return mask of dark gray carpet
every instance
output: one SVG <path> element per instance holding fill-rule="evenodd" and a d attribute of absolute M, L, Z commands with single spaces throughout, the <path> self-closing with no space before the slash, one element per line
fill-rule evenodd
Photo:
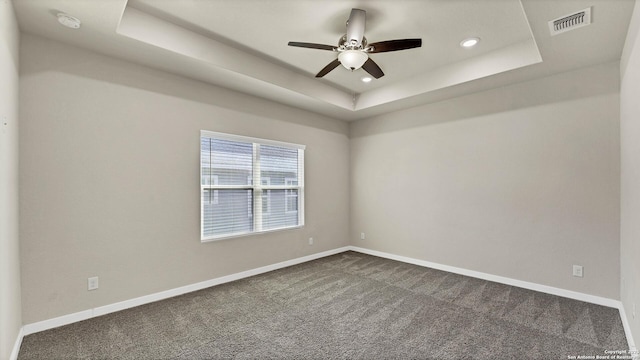
<path fill-rule="evenodd" d="M 223 358 L 253 359 L 276 358 L 299 359 L 567 359 L 569 355 L 603 355 L 605 350 L 626 350 L 627 345 L 618 310 L 477 279 L 352 252 L 348 252 L 177 297 L 27 336 L 23 340 L 19 359 L 200 359 Z"/>

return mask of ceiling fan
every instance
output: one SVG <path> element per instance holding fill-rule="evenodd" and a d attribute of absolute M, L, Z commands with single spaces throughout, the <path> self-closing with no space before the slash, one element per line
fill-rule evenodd
<path fill-rule="evenodd" d="M 377 79 L 385 75 L 380 67 L 367 54 L 395 51 L 421 47 L 422 43 L 422 39 L 408 39 L 390 40 L 368 44 L 367 40 L 364 36 L 366 17 L 366 11 L 360 9 L 352 8 L 347 24 L 347 32 L 339 41 L 338 46 L 301 42 L 288 42 L 289 47 L 290 46 L 333 51 L 339 53 L 338 58 L 327 65 L 315 77 L 322 77 L 324 76 L 341 64 L 346 68 L 353 71 L 362 68 L 368 73 Z"/>

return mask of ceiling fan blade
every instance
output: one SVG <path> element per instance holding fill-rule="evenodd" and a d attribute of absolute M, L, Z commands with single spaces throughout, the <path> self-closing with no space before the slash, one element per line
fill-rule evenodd
<path fill-rule="evenodd" d="M 351 11 L 350 16 L 347 22 L 347 38 L 346 45 L 351 46 L 360 46 L 361 43 L 364 36 L 366 19 L 366 11 L 359 9 L 353 8 Z"/>
<path fill-rule="evenodd" d="M 328 45 L 311 43 L 301 42 L 290 42 L 289 41 L 288 46 L 300 47 L 305 48 L 317 49 L 324 50 L 335 51 L 337 47 Z"/>
<path fill-rule="evenodd" d="M 384 76 L 384 74 L 380 67 L 370 58 L 368 58 L 366 62 L 363 64 L 362 68 L 368 73 L 377 79 L 378 79 L 383 76 Z"/>
<path fill-rule="evenodd" d="M 422 43 L 422 39 L 401 39 L 397 40 L 392 40 L 373 43 L 368 45 L 368 48 L 372 48 L 366 52 L 370 53 L 377 53 L 394 51 L 403 50 L 414 48 L 421 47 Z"/>
<path fill-rule="evenodd" d="M 317 77 L 322 77 L 324 76 L 334 69 L 339 65 L 340 65 L 340 61 L 337 59 L 336 59 L 330 63 L 321 70 L 316 76 Z"/>

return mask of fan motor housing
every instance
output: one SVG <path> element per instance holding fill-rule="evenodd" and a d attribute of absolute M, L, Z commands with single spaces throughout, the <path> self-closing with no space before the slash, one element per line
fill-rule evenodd
<path fill-rule="evenodd" d="M 348 44 L 347 40 L 347 36 L 345 33 L 340 39 L 338 43 L 338 51 L 345 50 L 360 50 L 365 49 L 367 45 L 367 41 L 366 37 L 363 37 L 361 42 L 359 46 L 352 46 Z"/>

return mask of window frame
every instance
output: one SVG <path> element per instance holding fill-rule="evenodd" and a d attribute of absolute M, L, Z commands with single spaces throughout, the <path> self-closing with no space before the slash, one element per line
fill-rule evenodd
<path fill-rule="evenodd" d="M 200 194 L 200 232 L 201 242 L 209 242 L 239 237 L 300 228 L 304 227 L 304 152 L 307 146 L 298 144 L 231 134 L 202 130 L 200 130 L 200 145 L 203 138 L 213 138 L 222 140 L 252 143 L 253 150 L 252 169 L 252 180 L 249 185 L 219 185 L 216 180 L 214 184 L 203 184 L 202 178 L 203 166 L 201 144 L 199 149 L 200 163 L 199 172 Z M 208 190 L 214 191 L 214 197 L 219 189 L 245 189 L 251 192 L 250 202 L 252 202 L 251 217 L 253 222 L 252 231 L 214 236 L 204 236 L 204 208 L 203 191 Z M 296 149 L 298 154 L 297 164 L 298 185 L 286 185 L 287 181 L 285 179 L 285 185 L 270 185 L 270 177 L 261 178 L 260 165 L 260 145 L 265 145 Z M 262 230 L 262 204 L 265 191 L 267 195 L 268 208 L 265 214 L 269 214 L 271 190 L 286 190 L 297 190 L 298 202 L 297 219 L 298 225 Z M 267 179 L 267 185 L 262 185 L 264 179 Z M 294 211 L 285 211 L 285 213 L 294 213 Z M 215 174 L 210 176 L 217 177 Z"/>

